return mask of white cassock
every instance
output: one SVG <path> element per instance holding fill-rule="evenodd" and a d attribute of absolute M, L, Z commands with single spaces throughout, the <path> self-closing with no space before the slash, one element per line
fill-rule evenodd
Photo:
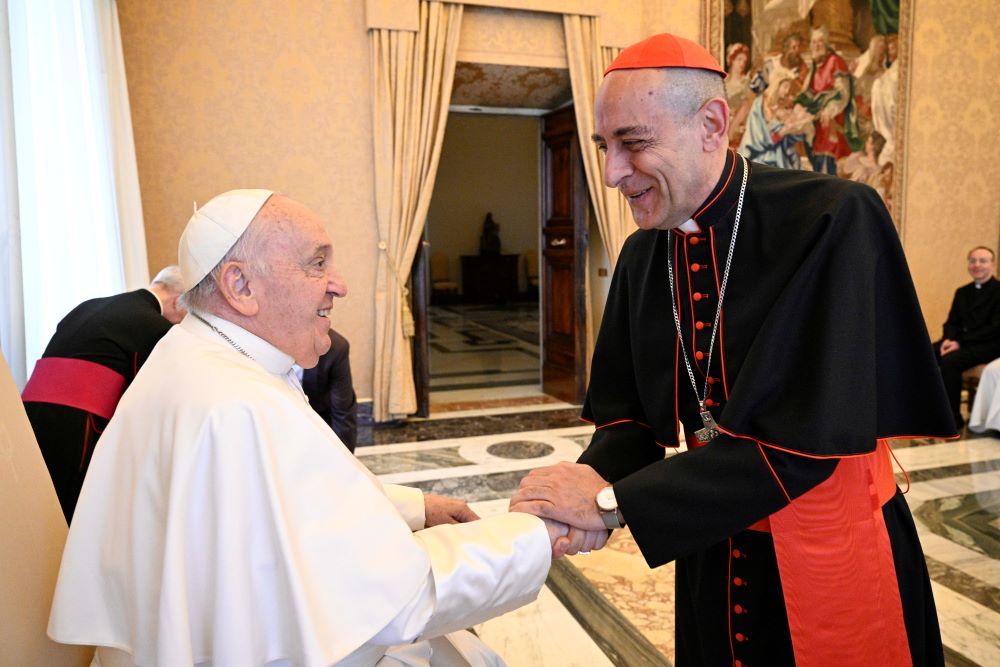
<path fill-rule="evenodd" d="M 437 649 L 425 640 L 461 630 L 532 601 L 543 584 L 550 564 L 550 542 L 542 520 L 516 512 L 469 523 L 425 528 L 421 491 L 382 484 L 349 452 L 310 407 L 290 371 L 293 359 L 259 338 L 223 319 L 203 316 L 232 339 L 232 344 L 190 314 L 161 340 L 123 398 L 96 448 L 67 540 L 49 624 L 48 633 L 55 641 L 117 648 L 99 653 L 106 664 L 130 654 L 137 665 L 168 667 L 176 665 L 438 665 L 450 648 Z M 473 664 L 484 664 L 459 644 L 457 651 Z"/>
<path fill-rule="evenodd" d="M 975 396 L 972 408 L 970 410 L 968 424 L 969 430 L 975 433 L 982 433 L 988 430 L 1000 430 L 1000 390 L 1000 359 L 996 359 L 987 364 L 982 372 Z"/>

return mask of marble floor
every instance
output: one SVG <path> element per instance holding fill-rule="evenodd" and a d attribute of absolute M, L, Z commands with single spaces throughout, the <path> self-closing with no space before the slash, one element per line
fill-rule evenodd
<path fill-rule="evenodd" d="M 490 401 L 492 407 L 531 406 L 551 407 L 553 400 L 541 392 L 538 301 L 498 305 L 460 304 L 431 306 L 429 314 L 430 368 L 430 413 L 453 413 L 480 406 L 483 401 Z"/>
<path fill-rule="evenodd" d="M 508 499 L 529 469 L 575 459 L 589 443 L 594 428 L 578 420 L 579 408 L 545 396 L 540 390 L 537 304 L 516 304 L 508 308 L 481 306 L 434 307 L 431 313 L 431 418 L 371 432 L 372 446 L 359 447 L 355 453 L 381 479 L 465 499 L 482 517 L 506 511 Z M 896 477 L 914 514 L 932 581 L 948 666 L 1000 666 L 1000 439 L 970 435 L 958 441 L 899 441 L 893 446 L 902 471 Z M 617 531 L 605 549 L 555 561 L 545 588 L 534 603 L 474 628 L 513 667 L 600 667 L 606 665 L 671 665 L 674 655 L 673 564 L 649 570 L 628 530 Z"/>

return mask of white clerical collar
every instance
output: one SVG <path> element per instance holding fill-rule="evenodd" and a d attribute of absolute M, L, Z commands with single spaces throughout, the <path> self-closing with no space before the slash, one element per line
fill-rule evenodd
<path fill-rule="evenodd" d="M 162 316 L 164 312 L 164 303 L 156 292 L 147 288 L 142 288 L 146 291 L 153 295 L 157 302 L 159 306 L 159 311 Z"/>
<path fill-rule="evenodd" d="M 679 229 L 687 233 L 697 233 L 701 231 L 701 229 L 697 222 L 691 218 L 686 221 L 677 227 Z"/>
<path fill-rule="evenodd" d="M 185 317 L 182 324 L 191 327 L 197 327 L 217 337 L 220 343 L 227 344 L 257 362 L 269 372 L 276 375 L 286 375 L 292 367 L 294 361 L 292 357 L 266 341 L 234 323 L 209 313 L 199 311 L 190 313 L 191 317 Z"/>

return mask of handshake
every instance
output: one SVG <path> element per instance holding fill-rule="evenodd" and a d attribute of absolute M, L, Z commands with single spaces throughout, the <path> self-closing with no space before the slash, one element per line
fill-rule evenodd
<path fill-rule="evenodd" d="M 597 493 L 609 484 L 589 465 L 563 462 L 552 466 L 535 469 L 523 478 L 519 488 L 510 501 L 509 511 L 528 513 L 542 518 L 548 530 L 553 559 L 602 548 L 610 535 L 596 503 Z M 479 518 L 464 501 L 426 493 L 425 500 L 426 527 L 447 523 L 461 523 L 475 520 Z"/>
<path fill-rule="evenodd" d="M 596 502 L 598 492 L 609 485 L 590 465 L 563 462 L 552 466 L 535 469 L 523 478 L 519 488 L 510 500 L 509 511 L 529 513 L 542 518 L 548 530 L 551 543 L 553 559 L 602 548 L 608 540 L 609 533 Z"/>

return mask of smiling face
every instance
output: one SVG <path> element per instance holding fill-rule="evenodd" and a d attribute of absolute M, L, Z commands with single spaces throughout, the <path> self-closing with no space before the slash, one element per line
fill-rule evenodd
<path fill-rule="evenodd" d="M 711 173 L 713 163 L 705 149 L 701 111 L 688 118 L 676 118 L 663 92 L 670 74 L 660 69 L 626 69 L 612 71 L 605 78 L 597 94 L 595 110 L 595 132 L 593 139 L 604 154 L 604 181 L 607 186 L 616 188 L 626 197 L 637 225 L 642 229 L 669 229 L 680 225 L 692 216 L 708 195 L 715 183 Z"/>
<path fill-rule="evenodd" d="M 286 197 L 273 196 L 258 215 L 265 226 L 264 248 L 261 259 L 269 270 L 250 277 L 250 284 L 260 307 L 254 318 L 254 333 L 294 358 L 301 367 L 308 368 L 315 366 L 320 355 L 329 349 L 329 312 L 335 297 L 346 296 L 347 286 L 333 267 L 331 242 L 320 219 L 306 207 Z"/>
<path fill-rule="evenodd" d="M 996 263 L 995 258 L 992 252 L 984 248 L 976 248 L 969 253 L 967 260 L 967 269 L 970 275 L 976 283 L 981 284 L 987 281 L 994 275 L 996 268 Z"/>

